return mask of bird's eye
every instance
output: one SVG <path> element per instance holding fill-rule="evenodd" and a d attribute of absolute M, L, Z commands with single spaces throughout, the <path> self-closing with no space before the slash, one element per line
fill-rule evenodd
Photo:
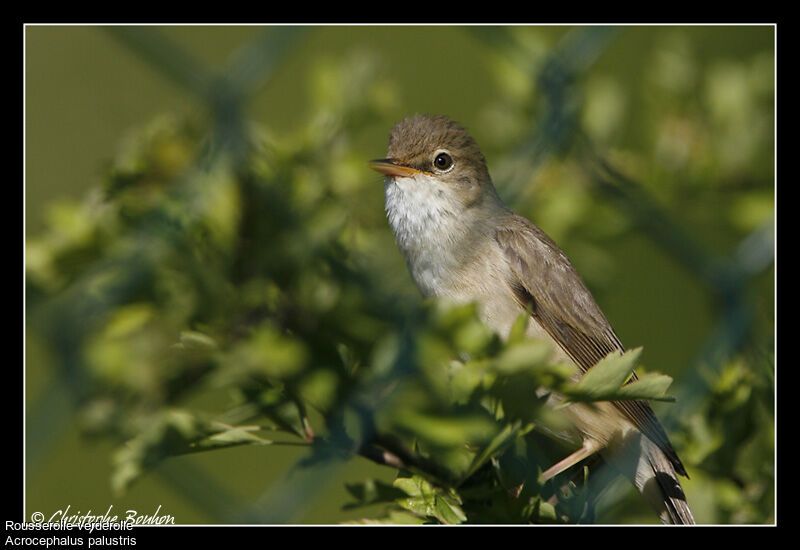
<path fill-rule="evenodd" d="M 444 152 L 440 152 L 434 159 L 433 164 L 436 169 L 442 171 L 450 169 L 453 165 L 453 161 L 450 155 Z"/>

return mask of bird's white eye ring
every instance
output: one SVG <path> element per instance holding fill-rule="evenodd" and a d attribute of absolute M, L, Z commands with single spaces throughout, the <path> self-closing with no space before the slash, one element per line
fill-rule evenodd
<path fill-rule="evenodd" d="M 437 171 L 442 172 L 446 172 L 453 168 L 454 163 L 452 157 L 448 153 L 444 151 L 439 151 L 436 155 L 433 160 L 433 166 Z"/>

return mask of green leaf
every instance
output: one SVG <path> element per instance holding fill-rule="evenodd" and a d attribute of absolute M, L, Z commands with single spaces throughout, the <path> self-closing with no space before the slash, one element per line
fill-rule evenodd
<path fill-rule="evenodd" d="M 403 498 L 406 494 L 403 490 L 391 484 L 386 483 L 379 480 L 370 479 L 357 483 L 346 483 L 345 487 L 348 493 L 355 498 L 355 502 L 349 503 L 343 506 L 343 509 L 350 509 L 382 503 L 391 503 L 400 498 Z"/>
<path fill-rule="evenodd" d="M 215 351 L 218 347 L 216 341 L 208 335 L 195 331 L 183 331 L 180 335 L 180 339 L 179 343 L 175 345 L 176 348 L 185 350 L 202 352 L 207 351 Z"/>
<path fill-rule="evenodd" d="M 508 344 L 515 344 L 524 340 L 530 319 L 530 313 L 527 309 L 518 316 L 513 325 L 506 340 Z"/>
<path fill-rule="evenodd" d="M 189 450 L 191 443 L 206 435 L 201 422 L 188 412 L 181 410 L 167 410 L 156 414 L 147 419 L 146 426 L 140 433 L 117 450 L 113 457 L 112 490 L 117 494 L 121 494 L 146 470 L 167 457 L 185 453 Z"/>
<path fill-rule="evenodd" d="M 642 348 L 637 348 L 621 354 L 617 352 L 612 352 L 590 369 L 578 383 L 569 385 L 564 391 L 567 399 L 564 404 L 577 401 L 589 402 L 596 401 L 615 401 L 648 399 L 662 401 L 675 401 L 672 397 L 665 396 L 665 392 L 672 382 L 672 378 L 666 375 L 651 373 L 645 375 L 627 384 L 624 383 L 631 377 L 640 355 Z"/>
<path fill-rule="evenodd" d="M 399 489 L 409 496 L 421 496 L 423 493 L 425 488 L 431 488 L 427 481 L 417 476 L 410 476 L 408 477 L 400 477 L 394 480 L 393 486 Z"/>
<path fill-rule="evenodd" d="M 309 351 L 303 342 L 286 334 L 271 322 L 263 322 L 258 326 L 245 338 L 239 341 L 231 351 L 231 356 L 228 360 L 231 367 L 231 371 L 243 378 L 251 376 L 273 377 L 277 379 L 289 378 L 301 372 L 306 366 L 308 359 Z"/>
<path fill-rule="evenodd" d="M 656 373 L 649 373 L 642 376 L 637 380 L 620 388 L 613 400 L 634 400 L 647 399 L 661 401 L 674 401 L 674 397 L 665 396 L 665 393 L 671 384 L 673 380 L 670 376 Z"/>
<path fill-rule="evenodd" d="M 166 458 L 207 450 L 247 444 L 267 445 L 273 443 L 254 434 L 261 427 L 255 426 L 230 426 L 216 421 L 206 422 L 183 410 L 167 410 L 152 416 L 147 421 L 147 427 L 117 450 L 114 456 L 114 468 L 112 474 L 112 488 L 116 494 L 123 494 L 137 478 Z"/>
<path fill-rule="evenodd" d="M 557 513 L 553 505 L 547 502 L 540 500 L 537 501 L 538 505 L 535 511 L 535 517 L 538 522 L 549 523 L 556 522 L 558 519 Z"/>
<path fill-rule="evenodd" d="M 422 477 L 414 475 L 410 477 L 402 477 L 394 480 L 394 486 L 409 496 L 397 500 L 398 505 L 420 516 L 434 518 L 443 523 L 450 524 L 463 523 L 467 518 L 461 507 L 461 500 L 457 493 L 453 490 L 446 491 L 432 485 Z"/>
<path fill-rule="evenodd" d="M 466 473 L 464 474 L 463 479 L 466 479 L 473 475 L 476 471 L 494 456 L 502 452 L 508 445 L 512 444 L 517 436 L 520 432 L 522 423 L 518 421 L 511 424 L 507 424 L 478 455 L 476 455 Z"/>
<path fill-rule="evenodd" d="M 265 439 L 252 432 L 261 430 L 261 426 L 230 426 L 220 423 L 214 423 L 221 431 L 207 437 L 194 442 L 191 446 L 193 450 L 198 451 L 250 444 L 263 445 L 273 444 L 272 440 Z"/>
<path fill-rule="evenodd" d="M 477 359 L 463 363 L 459 361 L 453 361 L 446 367 L 447 381 L 447 387 L 453 403 L 465 404 L 470 398 L 487 379 L 487 369 L 488 365 L 486 361 L 481 359 Z"/>
<path fill-rule="evenodd" d="M 575 388 L 577 393 L 599 400 L 613 394 L 622 386 L 632 373 L 641 354 L 642 348 L 637 348 L 621 354 L 617 352 L 612 352 L 587 371 Z"/>
<path fill-rule="evenodd" d="M 275 388 L 270 388 L 261 393 L 259 404 L 262 412 L 271 420 L 275 423 L 278 428 L 288 432 L 293 433 L 304 439 L 309 440 L 311 435 L 308 428 L 308 421 L 300 404 L 296 401 L 287 397 L 283 392 Z"/>
<path fill-rule="evenodd" d="M 469 442 L 479 444 L 492 438 L 497 430 L 496 424 L 488 417 L 472 413 L 468 414 L 449 416 L 426 414 L 411 410 L 405 410 L 397 420 L 397 425 L 410 431 L 431 444 L 448 447 L 457 447 Z"/>
<path fill-rule="evenodd" d="M 632 374 L 641 353 L 641 347 L 622 353 L 616 351 L 610 353 L 585 373 L 579 382 L 573 384 L 569 384 L 562 390 L 568 401 L 581 401 L 585 402 L 614 400 L 618 396 L 619 390 Z"/>
<path fill-rule="evenodd" d="M 529 370 L 546 364 L 551 355 L 552 350 L 549 344 L 543 340 L 535 339 L 529 339 L 507 346 L 503 351 L 495 360 L 493 364 L 495 370 L 505 375 L 514 374 L 523 371 Z"/>
<path fill-rule="evenodd" d="M 467 520 L 467 517 L 461 508 L 457 499 L 449 495 L 437 495 L 435 500 L 436 506 L 436 512 L 435 516 L 444 523 L 449 524 L 460 524 Z"/>

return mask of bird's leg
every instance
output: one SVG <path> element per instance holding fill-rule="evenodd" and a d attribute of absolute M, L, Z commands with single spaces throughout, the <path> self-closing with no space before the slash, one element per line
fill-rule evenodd
<path fill-rule="evenodd" d="M 550 479 L 586 458 L 590 456 L 600 449 L 600 443 L 593 439 L 585 439 L 582 447 L 562 460 L 552 466 L 542 473 L 541 478 L 543 482 Z"/>

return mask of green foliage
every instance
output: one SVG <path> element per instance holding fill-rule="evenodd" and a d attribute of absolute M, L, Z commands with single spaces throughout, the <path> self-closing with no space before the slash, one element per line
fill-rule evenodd
<path fill-rule="evenodd" d="M 616 401 L 646 399 L 672 401 L 674 399 L 662 396 L 672 382 L 671 377 L 654 373 L 650 373 L 636 380 L 626 384 L 631 376 L 641 352 L 641 347 L 619 354 L 610 354 L 590 369 L 574 387 L 563 391 L 570 401 Z"/>
<path fill-rule="evenodd" d="M 703 403 L 699 410 L 684 422 L 686 428 L 681 433 L 679 441 L 684 446 L 686 459 L 704 467 L 692 483 L 705 498 L 698 504 L 706 507 L 717 523 L 755 523 L 774 520 L 773 504 L 775 496 L 775 424 L 772 412 L 775 406 L 773 387 L 763 373 L 753 369 L 752 362 L 738 357 L 723 366 L 717 373 L 704 372 L 703 383 L 709 397 Z"/>
<path fill-rule="evenodd" d="M 642 349 L 609 355 L 575 383 L 573 367 L 554 361 L 547 343 L 523 337 L 528 316 L 522 315 L 505 342 L 479 322 L 474 306 L 408 300 L 385 282 L 399 265 L 385 260 L 390 242 L 382 216 L 379 186 L 352 145 L 370 121 L 392 116 L 393 89 L 365 56 L 338 65 L 324 62 L 313 72 L 315 114 L 289 135 L 275 135 L 265 127 L 249 124 L 238 149 L 219 142 L 219 128 L 201 116 L 159 118 L 131 136 L 110 164 L 103 185 L 82 202 L 60 202 L 48 209 L 46 230 L 26 242 L 27 322 L 47 340 L 62 377 L 78 394 L 83 431 L 117 442 L 111 486 L 122 493 L 161 461 L 177 456 L 248 444 L 256 454 L 287 442 L 309 445 L 309 469 L 331 451 L 355 460 L 357 454 L 398 469 L 393 484 L 371 479 L 348 485 L 350 509 L 383 504 L 384 514 L 361 523 L 551 523 L 591 521 L 592 497 L 581 483 L 541 484 L 538 474 L 572 449 L 562 409 L 549 407 L 541 389 L 559 392 L 572 402 L 633 399 L 667 400 L 671 377 L 650 372 L 627 384 Z M 772 516 L 772 380 L 743 358 L 705 376 L 710 398 L 685 421 L 686 433 L 674 439 L 693 477 L 686 490 L 713 496 L 698 500 L 718 522 L 764 522 Z M 658 84 L 676 107 L 661 119 L 641 122 L 655 127 L 650 163 L 615 151 L 627 171 L 692 186 L 719 168 L 730 188 L 738 178 L 755 177 L 735 151 L 750 146 L 754 157 L 769 146 L 763 112 L 768 90 L 743 77 L 741 66 L 720 66 L 711 82 L 698 82 L 678 38 L 660 59 L 686 78 Z M 620 216 L 588 199 L 583 186 L 589 179 L 576 161 L 558 159 L 531 172 L 541 215 L 558 240 L 578 233 L 609 236 L 626 228 Z M 544 47 L 529 35 L 515 32 L 520 60 L 493 65 L 508 101 L 486 110 L 497 120 L 522 121 L 530 117 L 530 69 L 542 69 Z M 599 76 L 588 83 L 586 111 L 576 119 L 594 140 L 612 136 L 627 118 L 619 86 Z M 749 230 L 765 220 L 763 187 L 740 191 L 736 218 Z M 598 279 L 609 272 L 607 256 L 590 244 L 576 255 L 589 260 Z M 715 104 L 708 115 L 693 117 L 695 96 Z M 689 132 L 702 147 L 677 150 L 681 131 Z M 703 129 L 712 126 L 724 129 L 726 142 L 716 144 Z M 521 128 L 496 137 L 495 146 L 520 138 Z M 729 106 L 743 101 L 756 110 L 747 117 Z M 750 141 L 735 137 L 754 124 Z M 746 61 L 765 72 L 762 59 Z"/>

